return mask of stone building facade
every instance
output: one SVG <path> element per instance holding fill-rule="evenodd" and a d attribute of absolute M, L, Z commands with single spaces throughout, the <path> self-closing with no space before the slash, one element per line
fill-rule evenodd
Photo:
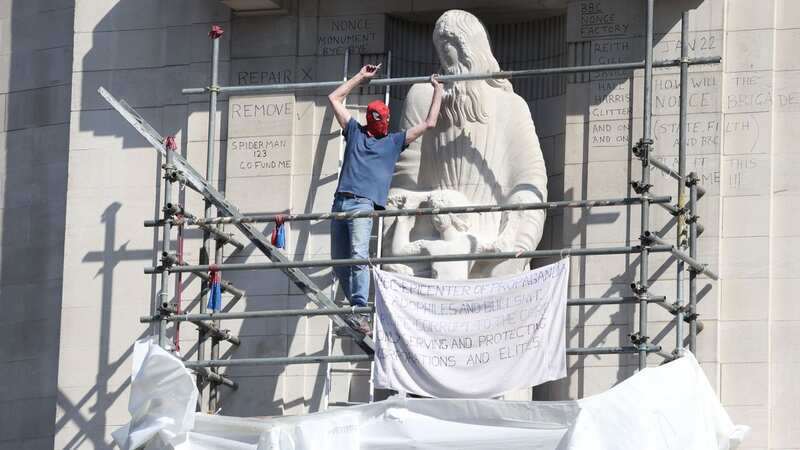
<path fill-rule="evenodd" d="M 152 333 L 137 317 L 149 314 L 158 286 L 141 269 L 156 263 L 157 234 L 141 222 L 157 215 L 162 189 L 158 155 L 95 92 L 100 85 L 134 106 L 163 134 L 176 136 L 181 151 L 201 173 L 206 163 L 207 99 L 182 95 L 181 88 L 207 86 L 210 61 L 208 30 L 212 24 L 222 25 L 220 85 L 234 85 L 335 80 L 343 77 L 345 49 L 350 49 L 349 74 L 369 61 L 391 61 L 393 76 L 429 74 L 438 69 L 430 38 L 433 21 L 444 9 L 459 8 L 473 12 L 487 24 L 496 57 L 504 69 L 638 61 L 642 58 L 643 3 L 635 0 L 389 0 L 366 2 L 354 0 L 0 0 L 0 154 L 3 158 L 0 288 L 4 342 L 0 347 L 0 449 L 110 448 L 110 432 L 126 422 L 132 342 Z M 701 281 L 700 313 L 703 324 L 697 356 L 733 420 L 753 427 L 746 449 L 800 449 L 800 418 L 792 409 L 799 401 L 800 354 L 791 345 L 800 335 L 800 311 L 789 288 L 800 275 L 794 252 L 800 250 L 798 219 L 800 153 L 795 148 L 800 135 L 800 3 L 793 0 L 656 0 L 655 60 L 676 59 L 680 49 L 680 13 L 691 8 L 690 56 L 722 56 L 722 64 L 693 67 L 689 77 L 689 170 L 696 171 L 708 190 L 699 213 L 706 230 L 700 239 L 700 258 L 721 274 L 720 282 Z M 221 98 L 218 120 L 215 181 L 245 213 L 327 211 L 336 183 L 340 135 L 322 91 L 290 95 Z M 642 73 L 635 71 L 513 81 L 530 106 L 548 167 L 550 200 L 631 196 L 629 182 L 639 178 L 639 166 L 628 150 L 641 136 Z M 242 386 L 237 392 L 222 390 L 222 414 L 256 416 L 305 413 L 320 408 L 324 367 L 309 365 L 227 370 Z M 640 209 L 620 207 L 594 210 L 564 210 L 551 213 L 541 248 L 637 244 Z M 327 318 L 235 321 L 227 325 L 243 339 L 240 349 L 221 349 L 232 357 L 308 355 L 324 352 Z M 635 359 L 626 356 L 570 357 L 570 378 L 533 390 L 536 399 L 577 398 L 599 393 L 635 372 Z M 625 305 L 570 309 L 568 346 L 627 345 L 627 334 L 637 330 L 635 308 Z M 628 295 L 639 262 L 632 256 L 572 257 L 571 297 Z M 233 310 L 305 308 L 307 299 L 279 272 L 238 272 L 224 275 L 248 293 Z M 654 79 L 654 135 L 656 156 L 676 167 L 679 79 L 675 69 L 657 69 Z M 328 223 L 290 226 L 287 253 L 296 260 L 329 257 Z M 655 254 L 650 262 L 654 293 L 675 297 L 675 261 Z M 364 400 L 368 386 L 363 375 L 335 374 L 332 400 Z M 648 335 L 669 350 L 675 345 L 670 314 L 652 306 Z M 354 113 L 363 114 L 363 106 L 386 92 L 367 87 L 347 99 Z M 658 207 L 651 208 L 653 229 L 674 237 L 674 220 Z M 183 304 L 196 309 L 200 300 L 198 279 L 184 276 Z M 196 352 L 196 330 L 183 325 L 179 341 L 184 355 Z M 200 236 L 186 233 L 185 259 L 197 261 Z M 675 183 L 653 171 L 656 193 L 674 195 Z M 231 262 L 266 260 L 250 247 L 226 257 Z M 267 162 L 252 153 L 252 141 L 269 146 L 275 156 Z M 201 199 L 188 192 L 184 200 L 189 211 L 202 212 Z M 329 270 L 308 271 L 321 286 L 330 286 Z M 391 104 L 399 111 L 406 88 L 391 89 Z M 356 352 L 347 342 L 337 344 L 336 352 Z M 271 120 L 252 117 L 257 109 Z"/>

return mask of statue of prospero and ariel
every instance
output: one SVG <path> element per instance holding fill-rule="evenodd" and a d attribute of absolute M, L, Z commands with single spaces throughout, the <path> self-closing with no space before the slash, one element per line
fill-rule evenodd
<path fill-rule="evenodd" d="M 388 207 L 405 208 L 545 202 L 547 197 L 547 174 L 539 142 L 529 108 L 525 100 L 514 92 L 508 79 L 490 79 L 454 82 L 446 84 L 439 123 L 403 152 L 396 167 L 388 202 Z M 528 251 L 536 248 L 542 236 L 546 213 L 542 210 L 493 213 L 407 217 L 399 217 L 385 224 L 384 255 L 426 255 Z M 435 24 L 433 39 L 444 75 L 497 72 L 500 66 L 492 53 L 486 28 L 474 15 L 460 10 L 451 10 L 444 13 Z M 384 267 L 389 270 L 441 279 L 461 279 L 500 276 L 524 271 L 529 261 L 521 259 L 456 262 L 438 262 L 419 266 L 393 265 Z M 404 129 L 423 120 L 428 111 L 433 87 L 427 84 L 416 84 L 409 90 L 399 127 Z"/>

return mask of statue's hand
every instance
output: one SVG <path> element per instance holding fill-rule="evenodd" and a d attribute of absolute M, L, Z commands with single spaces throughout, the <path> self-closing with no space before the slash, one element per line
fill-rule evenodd
<path fill-rule="evenodd" d="M 408 265 L 402 264 L 387 264 L 383 266 L 384 270 L 401 274 L 405 275 L 414 276 L 414 271 Z"/>
<path fill-rule="evenodd" d="M 478 243 L 477 249 L 477 253 L 498 253 L 503 251 L 495 242 L 488 242 L 484 241 Z"/>
<path fill-rule="evenodd" d="M 404 209 L 407 198 L 405 194 L 399 193 L 393 193 L 388 196 L 387 201 L 387 205 L 392 206 L 397 209 Z"/>
<path fill-rule="evenodd" d="M 398 209 L 417 209 L 421 203 L 429 201 L 431 193 L 424 191 L 419 192 L 415 191 L 399 190 L 400 189 L 390 192 L 386 202 L 394 206 Z"/>

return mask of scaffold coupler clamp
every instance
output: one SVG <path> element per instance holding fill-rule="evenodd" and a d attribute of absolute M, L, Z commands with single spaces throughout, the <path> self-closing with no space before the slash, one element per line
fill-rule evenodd
<path fill-rule="evenodd" d="M 633 333 L 627 334 L 632 344 L 641 349 L 643 348 L 647 348 L 649 337 L 644 335 L 638 331 Z"/>
<path fill-rule="evenodd" d="M 165 172 L 164 179 L 173 183 L 177 182 L 182 184 L 185 183 L 185 177 L 182 171 L 175 166 L 171 164 L 165 164 L 161 165 Z"/>
<path fill-rule="evenodd" d="M 163 272 L 169 269 L 176 264 L 177 264 L 178 260 L 177 255 L 174 253 L 166 252 L 162 252 L 160 259 L 161 265 L 157 268 L 159 272 Z"/>
<path fill-rule="evenodd" d="M 652 246 L 652 245 L 656 243 L 652 233 L 644 233 L 639 237 L 640 243 L 642 248 L 648 248 Z"/>
<path fill-rule="evenodd" d="M 700 315 L 692 306 L 687 304 L 682 307 L 685 322 L 690 322 L 697 321 Z"/>
<path fill-rule="evenodd" d="M 167 203 L 162 209 L 162 211 L 167 217 L 182 216 L 184 215 L 184 208 L 182 205 L 175 203 Z"/>
<path fill-rule="evenodd" d="M 634 191 L 639 195 L 648 194 L 650 189 L 654 185 L 647 183 L 643 183 L 639 181 L 631 181 L 630 184 Z"/>
<path fill-rule="evenodd" d="M 678 302 L 674 302 L 670 304 L 669 303 L 669 307 L 668 312 L 675 316 L 682 313 L 685 318 L 686 311 L 688 310 L 689 306 L 686 304 L 679 304 Z"/>
<path fill-rule="evenodd" d="M 648 288 L 640 283 L 636 282 L 630 285 L 632 291 L 635 297 L 639 300 L 649 300 Z"/>
<path fill-rule="evenodd" d="M 709 265 L 703 263 L 699 265 L 702 267 L 696 267 L 692 265 L 689 265 L 687 269 L 688 271 L 693 273 L 696 275 L 704 273 L 704 272 L 708 266 Z"/>
<path fill-rule="evenodd" d="M 644 165 L 649 165 L 649 154 L 654 142 L 652 139 L 641 139 L 633 146 L 632 150 L 633 154 L 642 160 Z"/>
<path fill-rule="evenodd" d="M 685 186 L 690 188 L 691 186 L 695 185 L 699 182 L 699 178 L 695 172 L 691 172 L 686 176 L 685 181 Z"/>
<path fill-rule="evenodd" d="M 168 317 L 177 312 L 176 306 L 165 301 L 160 304 L 157 312 L 157 316 L 159 319 Z"/>

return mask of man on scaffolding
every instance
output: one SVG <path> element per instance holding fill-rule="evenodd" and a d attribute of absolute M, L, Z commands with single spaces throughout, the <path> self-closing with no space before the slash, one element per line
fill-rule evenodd
<path fill-rule="evenodd" d="M 360 125 L 352 116 L 344 104 L 345 97 L 357 86 L 372 79 L 380 68 L 379 64 L 365 66 L 353 77 L 342 84 L 328 96 L 336 118 L 342 129 L 346 144 L 339 180 L 332 208 L 333 212 L 371 211 L 385 208 L 389 188 L 395 165 L 402 151 L 428 129 L 436 126 L 443 94 L 442 84 L 432 74 L 430 81 L 434 88 L 431 104 L 425 121 L 410 128 L 393 133 L 388 133 L 390 113 L 388 106 L 378 99 L 367 105 L 366 126 Z M 347 220 L 332 220 L 331 225 L 331 258 L 368 258 L 372 223 L 372 218 L 359 218 Z M 370 281 L 368 265 L 334 266 L 334 272 L 350 304 L 354 306 L 367 306 Z M 371 332 L 366 315 L 357 317 L 358 330 L 370 336 Z"/>

